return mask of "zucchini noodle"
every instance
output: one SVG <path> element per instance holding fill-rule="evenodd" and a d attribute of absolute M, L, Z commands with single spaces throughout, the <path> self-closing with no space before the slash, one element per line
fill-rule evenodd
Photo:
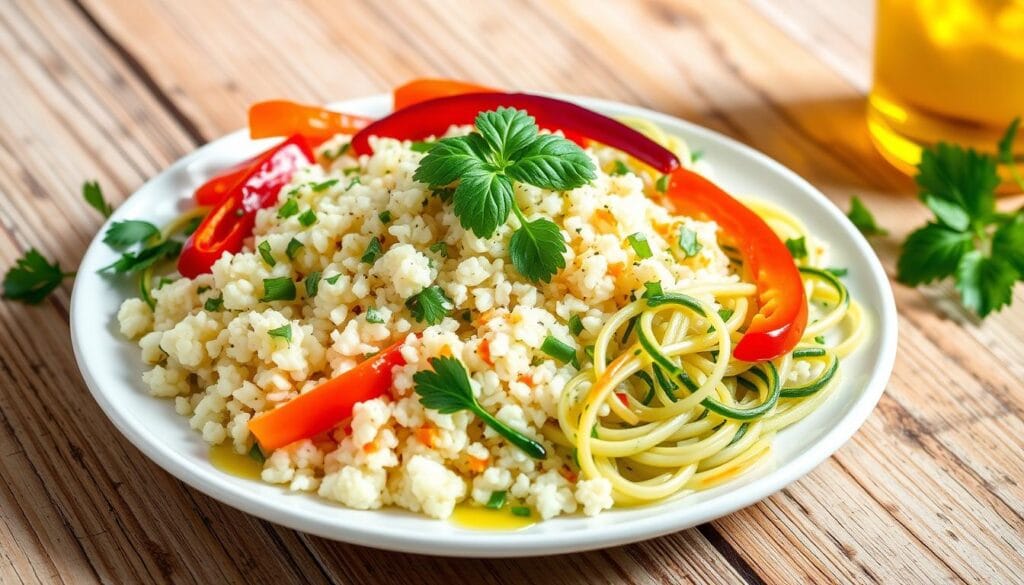
<path fill-rule="evenodd" d="M 774 434 L 808 416 L 831 396 L 839 385 L 842 359 L 856 348 L 868 330 L 861 310 L 838 278 L 823 268 L 824 247 L 817 243 L 798 219 L 776 207 L 759 201 L 748 204 L 784 239 L 805 237 L 808 256 L 798 261 L 810 309 L 809 323 L 798 346 L 788 354 L 764 363 L 748 363 L 733 359 L 732 351 L 756 310 L 756 287 L 749 283 L 704 283 L 632 301 L 610 318 L 596 337 L 591 363 L 565 385 L 557 409 L 557 422 L 543 427 L 547 439 L 574 453 L 583 479 L 606 478 L 612 485 L 616 505 L 640 505 L 715 486 L 741 475 L 769 457 Z M 667 135 L 655 125 L 643 121 L 624 120 L 678 154 L 690 152 L 681 139 Z M 741 262 L 735 251 L 722 247 L 736 265 Z"/>

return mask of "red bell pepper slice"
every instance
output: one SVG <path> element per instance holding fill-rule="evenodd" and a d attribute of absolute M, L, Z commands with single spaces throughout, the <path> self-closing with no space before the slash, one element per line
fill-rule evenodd
<path fill-rule="evenodd" d="M 331 111 L 318 106 L 306 105 L 284 100 L 274 100 L 255 103 L 249 110 L 249 128 L 252 139 L 300 134 L 312 144 L 318 144 L 339 133 L 352 134 L 367 126 L 372 120 L 366 117 Z"/>
<path fill-rule="evenodd" d="M 664 173 L 668 172 L 680 165 L 677 157 L 671 152 L 625 124 L 572 103 L 544 96 L 518 93 L 473 93 L 443 97 L 411 105 L 375 122 L 358 132 L 352 139 L 352 149 L 359 155 L 372 153 L 368 138 L 373 135 L 407 140 L 418 140 L 431 136 L 440 136 L 452 125 L 465 125 L 473 123 L 478 113 L 504 106 L 525 110 L 536 119 L 538 126 L 551 130 L 562 130 L 567 136 L 584 137 L 624 151 Z"/>
<path fill-rule="evenodd" d="M 391 389 L 393 367 L 406 364 L 401 352 L 405 341 L 400 341 L 338 376 L 295 398 L 277 408 L 259 415 L 249 421 L 248 426 L 263 450 L 268 451 L 282 447 L 299 440 L 312 437 L 329 430 L 346 418 L 351 416 L 354 405 L 383 395 Z"/>
<path fill-rule="evenodd" d="M 197 188 L 193 197 L 197 204 L 203 206 L 211 206 L 219 204 L 233 187 L 238 184 L 247 173 L 248 169 L 256 162 L 257 156 L 238 163 L 222 171 Z"/>
<path fill-rule="evenodd" d="M 276 204 L 281 188 L 288 183 L 296 170 L 312 163 L 314 158 L 307 141 L 302 136 L 296 135 L 264 153 L 253 163 L 226 196 L 206 217 L 185 243 L 178 261 L 178 270 L 184 276 L 192 278 L 210 271 L 214 262 L 227 252 L 236 253 L 242 249 L 244 239 L 251 235 L 257 210 Z"/>
<path fill-rule="evenodd" d="M 750 362 L 773 359 L 787 353 L 800 341 L 807 323 L 808 309 L 803 282 L 790 252 L 776 234 L 757 214 L 704 177 L 680 167 L 671 173 L 666 195 L 680 212 L 695 216 L 704 215 L 718 224 L 728 237 L 732 238 L 739 247 L 746 270 L 757 286 L 759 309 L 732 353 L 738 359 Z"/>

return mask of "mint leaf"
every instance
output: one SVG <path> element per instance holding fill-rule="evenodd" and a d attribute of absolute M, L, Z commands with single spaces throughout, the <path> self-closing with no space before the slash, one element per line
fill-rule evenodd
<path fill-rule="evenodd" d="M 933 148 L 923 150 L 915 179 L 921 190 L 922 200 L 930 196 L 960 206 L 974 221 L 983 221 L 991 217 L 994 212 L 994 191 L 1000 182 L 995 159 L 971 149 L 965 149 L 957 145 L 939 143 Z"/>
<path fill-rule="evenodd" d="M 420 162 L 418 167 L 413 176 L 414 180 L 436 187 L 444 186 L 454 182 L 470 172 L 483 170 L 488 150 L 487 144 L 480 135 L 471 134 L 466 136 L 446 138 L 439 141 Z"/>
<path fill-rule="evenodd" d="M 406 300 L 405 304 L 417 321 L 425 322 L 429 325 L 436 325 L 442 322 L 450 310 L 454 308 L 452 301 L 447 297 L 439 286 L 433 285 L 424 289 Z"/>
<path fill-rule="evenodd" d="M 120 250 L 139 243 L 143 243 L 149 239 L 160 234 L 160 229 L 151 223 L 140 220 L 125 220 L 112 223 L 103 238 L 103 242 L 116 249 Z"/>
<path fill-rule="evenodd" d="M 977 250 L 972 250 L 963 256 L 956 271 L 956 286 L 961 295 L 962 303 L 982 317 L 1011 303 L 1013 286 L 1018 277 L 1016 270 L 1007 262 L 1001 258 L 987 257 Z"/>
<path fill-rule="evenodd" d="M 897 280 L 905 284 L 913 286 L 933 281 L 937 279 L 953 275 L 963 256 L 973 249 L 973 239 L 970 233 L 954 231 L 945 226 L 934 223 L 930 223 L 909 235 L 897 264 Z"/>
<path fill-rule="evenodd" d="M 538 128 L 534 118 L 523 111 L 512 108 L 500 107 L 494 111 L 480 112 L 475 120 L 475 127 L 494 155 L 494 163 L 503 164 L 512 158 L 521 156 L 519 151 L 531 144 L 538 135 Z"/>
<path fill-rule="evenodd" d="M 505 170 L 512 179 L 546 189 L 557 190 L 570 190 L 588 183 L 596 177 L 596 171 L 593 162 L 579 146 L 572 142 L 558 136 L 547 134 L 539 135 L 528 145 L 515 153 L 516 160 Z"/>
<path fill-rule="evenodd" d="M 83 183 L 82 191 L 83 197 L 86 202 L 106 218 L 110 217 L 113 211 L 112 205 L 106 201 L 99 185 L 97 181 L 92 181 Z"/>
<path fill-rule="evenodd" d="M 470 172 L 463 176 L 453 196 L 453 212 L 459 217 L 460 223 L 465 229 L 470 230 L 479 237 L 485 238 L 492 237 L 498 226 L 505 223 L 513 203 L 513 190 L 511 181 L 506 176 L 481 169 Z"/>
<path fill-rule="evenodd" d="M 865 236 L 886 235 L 888 232 L 877 225 L 874 217 L 870 210 L 865 206 L 859 197 L 855 196 L 851 199 L 851 206 L 847 216 L 857 229 Z"/>
<path fill-rule="evenodd" d="M 16 300 L 31 304 L 38 304 L 62 283 L 64 278 L 74 274 L 63 272 L 58 262 L 50 263 L 36 248 L 31 248 L 15 264 L 6 274 L 3 280 L 3 297 L 12 300 Z"/>
<path fill-rule="evenodd" d="M 523 221 L 522 227 L 513 234 L 509 243 L 509 253 L 512 263 L 523 276 L 532 281 L 549 282 L 554 274 L 564 267 L 566 246 L 559 227 L 547 219 L 541 218 L 533 221 Z"/>

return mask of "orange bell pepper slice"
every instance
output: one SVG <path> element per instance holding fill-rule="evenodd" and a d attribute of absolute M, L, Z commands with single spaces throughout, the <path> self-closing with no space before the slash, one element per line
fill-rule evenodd
<path fill-rule="evenodd" d="M 471 93 L 489 93 L 497 91 L 496 89 L 467 82 L 455 80 L 435 78 L 422 78 L 411 81 L 396 88 L 393 93 L 394 103 L 394 110 L 399 110 L 408 106 L 441 97 Z"/>
<path fill-rule="evenodd" d="M 392 368 L 406 364 L 401 352 L 405 341 L 400 341 L 338 376 L 297 397 L 277 408 L 258 415 L 248 422 L 248 427 L 263 450 L 268 452 L 302 439 L 310 438 L 329 430 L 351 415 L 355 404 L 382 396 L 390 390 L 392 383 Z"/>
<path fill-rule="evenodd" d="M 284 100 L 272 100 L 253 104 L 249 110 L 249 123 L 250 135 L 253 139 L 300 134 L 305 137 L 313 144 L 317 144 L 339 133 L 354 134 L 369 124 L 373 120 L 366 117 L 331 111 L 318 106 L 306 105 Z"/>

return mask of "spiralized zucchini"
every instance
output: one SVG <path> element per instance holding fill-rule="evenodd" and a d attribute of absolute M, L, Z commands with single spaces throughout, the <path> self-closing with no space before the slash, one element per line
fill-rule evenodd
<path fill-rule="evenodd" d="M 617 312 L 601 329 L 593 349 L 592 362 L 565 385 L 558 407 L 557 423 L 544 426 L 545 437 L 575 454 L 583 479 L 606 478 L 612 485 L 617 506 L 650 503 L 683 493 L 714 487 L 751 469 L 769 455 L 774 434 L 806 417 L 828 399 L 840 382 L 840 360 L 855 349 L 867 331 L 862 312 L 839 279 L 822 267 L 824 252 L 798 219 L 767 203 L 748 203 L 783 239 L 806 238 L 808 255 L 799 261 L 812 317 L 798 346 L 790 353 L 769 362 L 753 364 L 732 359 L 732 350 L 755 312 L 756 286 L 748 283 L 701 284 L 634 301 Z M 629 120 L 625 121 L 675 151 L 689 153 L 685 143 L 653 126 Z M 722 249 L 738 264 L 738 256 Z"/>

